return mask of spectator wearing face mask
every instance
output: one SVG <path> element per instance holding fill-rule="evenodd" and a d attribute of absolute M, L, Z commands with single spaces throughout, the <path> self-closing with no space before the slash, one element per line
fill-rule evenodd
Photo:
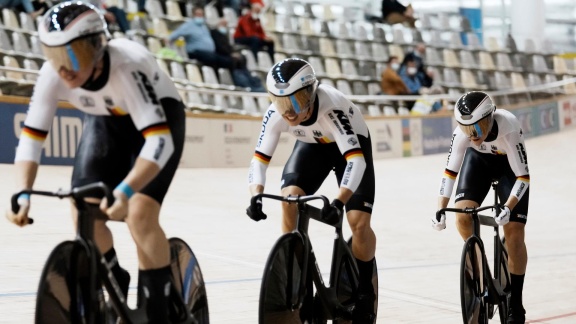
<path fill-rule="evenodd" d="M 218 54 L 216 51 L 216 46 L 205 20 L 203 7 L 194 7 L 192 10 L 193 15 L 192 19 L 184 23 L 171 33 L 167 39 L 167 43 L 172 43 L 181 37 L 184 38 L 186 51 L 190 59 L 195 59 L 199 61 L 203 64 L 211 66 L 216 69 L 221 68 L 233 69 L 234 63 L 232 57 Z"/>
<path fill-rule="evenodd" d="M 401 77 L 398 73 L 398 70 L 400 66 L 399 62 L 398 57 L 394 56 L 390 56 L 387 62 L 386 69 L 382 72 L 381 79 L 381 83 L 382 93 L 388 95 L 406 95 L 410 93 L 409 90 Z"/>
<path fill-rule="evenodd" d="M 417 75 L 421 82 L 424 87 L 432 87 L 433 83 L 434 76 L 432 71 L 428 71 L 425 63 L 426 45 L 423 43 L 418 43 L 415 47 L 413 51 L 406 54 L 402 65 L 404 65 L 407 60 L 414 60 L 416 63 Z"/>
<path fill-rule="evenodd" d="M 255 58 L 257 59 L 257 53 L 261 50 L 267 49 L 266 50 L 274 62 L 274 40 L 267 36 L 261 24 L 260 17 L 261 12 L 264 6 L 262 0 L 250 0 L 251 8 L 249 12 L 240 17 L 235 32 L 233 36 L 235 43 L 248 46 L 253 53 Z"/>

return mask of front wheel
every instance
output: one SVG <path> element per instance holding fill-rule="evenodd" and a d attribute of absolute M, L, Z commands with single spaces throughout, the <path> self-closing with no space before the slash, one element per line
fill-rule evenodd
<path fill-rule="evenodd" d="M 511 286 L 510 276 L 508 268 L 508 255 L 504 238 L 502 238 L 501 243 L 500 269 L 498 274 L 499 282 L 506 296 L 500 296 L 501 299 L 498 305 L 499 315 L 501 323 L 506 323 L 508 315 L 508 297 L 510 293 L 510 284 Z"/>
<path fill-rule="evenodd" d="M 352 254 L 344 254 L 337 269 L 337 281 L 335 285 L 337 297 L 340 303 L 345 307 L 352 306 L 355 302 L 355 298 L 359 282 L 359 274 L 354 260 Z M 372 274 L 372 284 L 374 292 L 374 314 L 377 315 L 378 305 L 378 277 L 376 260 L 374 258 Z M 339 319 L 334 321 L 334 323 L 343 324 L 348 324 L 353 322 L 350 320 Z M 351 250 L 352 242 L 352 238 L 350 238 L 347 243 Z"/>
<path fill-rule="evenodd" d="M 280 237 L 272 249 L 266 263 L 261 284 L 260 298 L 259 303 L 259 323 L 263 324 L 292 323 L 303 323 L 308 320 L 309 312 L 305 309 L 311 309 L 312 297 L 311 285 L 312 278 L 306 277 L 306 283 L 302 284 L 304 272 L 304 257 L 305 251 L 303 239 L 298 233 L 289 233 Z"/>
<path fill-rule="evenodd" d="M 90 258 L 85 247 L 76 241 L 65 241 L 58 245 L 51 253 L 48 258 L 41 275 L 36 300 L 35 324 L 87 323 L 98 323 L 103 321 L 100 311 L 103 304 L 103 294 L 94 294 L 94 291 L 102 287 L 95 287 L 94 277 L 95 265 Z"/>
<path fill-rule="evenodd" d="M 190 314 L 198 324 L 209 324 L 209 312 L 205 284 L 201 270 L 197 259 L 188 244 L 179 238 L 170 238 L 169 240 L 171 255 L 171 265 L 174 285 L 181 300 L 175 300 L 176 303 L 184 302 L 187 314 L 178 314 L 178 309 L 171 311 L 171 317 L 174 317 L 174 322 L 178 322 Z"/>
<path fill-rule="evenodd" d="M 468 324 L 473 324 L 478 323 L 483 324 L 488 322 L 488 308 L 485 303 L 485 297 L 488 287 L 484 277 L 483 250 L 480 240 L 476 237 L 471 237 L 465 242 L 462 254 L 460 280 L 461 305 L 462 309 L 463 323 Z"/>

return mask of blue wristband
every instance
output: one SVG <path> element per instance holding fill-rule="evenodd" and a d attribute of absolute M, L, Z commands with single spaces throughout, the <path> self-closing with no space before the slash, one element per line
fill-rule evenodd
<path fill-rule="evenodd" d="M 129 200 L 130 199 L 132 195 L 133 197 L 134 191 L 126 182 L 122 181 L 114 190 L 117 190 L 123 192 L 126 196 Z"/>

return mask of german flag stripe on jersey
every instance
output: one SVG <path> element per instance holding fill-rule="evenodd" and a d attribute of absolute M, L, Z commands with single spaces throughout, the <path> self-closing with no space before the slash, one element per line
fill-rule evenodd
<path fill-rule="evenodd" d="M 160 135 L 170 134 L 170 130 L 167 124 L 165 123 L 161 123 L 159 124 L 155 124 L 147 127 L 142 130 L 142 133 L 145 138 L 149 136 Z"/>
<path fill-rule="evenodd" d="M 269 163 L 271 159 L 271 156 L 266 155 L 258 151 L 255 151 L 254 156 L 254 158 L 262 163 L 266 164 L 270 164 Z"/>
<path fill-rule="evenodd" d="M 344 153 L 344 156 L 347 161 L 353 158 L 358 157 L 363 157 L 363 153 L 361 149 L 353 149 Z"/>
<path fill-rule="evenodd" d="M 107 108 L 108 111 L 114 116 L 123 116 L 128 114 L 120 108 L 118 107 L 113 107 L 111 108 Z"/>
<path fill-rule="evenodd" d="M 523 175 L 516 178 L 519 180 L 525 182 L 530 182 L 530 176 L 528 175 Z"/>
<path fill-rule="evenodd" d="M 35 140 L 39 141 L 43 141 L 47 138 L 48 131 L 45 131 L 36 129 L 26 126 L 24 126 L 22 130 L 23 135 Z"/>
<path fill-rule="evenodd" d="M 322 137 L 320 138 L 315 138 L 316 142 L 320 144 L 327 144 L 332 142 L 326 137 Z"/>
<path fill-rule="evenodd" d="M 444 173 L 447 178 L 448 176 L 448 178 L 453 180 L 457 177 L 457 173 L 448 169 L 445 169 Z"/>

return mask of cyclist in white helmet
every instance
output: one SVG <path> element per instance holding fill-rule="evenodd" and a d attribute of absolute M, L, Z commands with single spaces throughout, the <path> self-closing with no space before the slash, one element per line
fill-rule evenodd
<path fill-rule="evenodd" d="M 518 119 L 511 113 L 505 110 L 497 109 L 491 98 L 485 92 L 473 91 L 462 96 L 456 103 L 454 112 L 458 127 L 454 130 L 446 168 L 441 183 L 438 209 L 447 207 L 457 175 L 460 174 L 456 191 L 455 208 L 478 207 L 482 202 L 490 189 L 491 180 L 499 180 L 499 199 L 504 202 L 501 213 L 495 217 L 496 222 L 503 226 L 509 257 L 508 264 L 511 276 L 511 296 L 508 323 L 525 323 L 525 312 L 522 301 L 523 284 L 527 263 L 527 252 L 524 237 L 528 213 L 529 191 L 530 180 L 526 149 L 522 129 Z M 468 214 L 457 214 L 456 225 L 461 237 L 465 240 L 472 235 L 472 222 Z M 432 216 L 432 227 L 439 230 L 446 228 L 444 214 L 439 221 Z"/>
<path fill-rule="evenodd" d="M 39 36 L 47 61 L 41 68 L 19 142 L 15 159 L 19 191 L 32 188 L 40 160 L 43 143 L 52 124 L 59 100 L 66 100 L 85 113 L 83 133 L 76 153 L 72 179 L 72 187 L 102 181 L 112 188 L 115 201 L 110 207 L 102 197 L 91 197 L 89 212 L 95 219 L 94 234 L 97 245 L 126 295 L 131 277 L 118 263 L 111 233 L 102 217 L 104 213 L 112 220 L 125 220 L 136 244 L 139 263 L 139 288 L 151 323 L 168 323 L 168 293 L 171 273 L 168 241 L 159 223 L 159 214 L 162 202 L 179 162 L 183 146 L 185 127 L 184 106 L 172 81 L 158 66 L 154 57 L 145 47 L 126 39 L 109 40 L 106 23 L 96 8 L 79 1 L 59 3 L 46 13 L 38 27 Z M 28 225 L 29 196 L 21 195 L 18 200 L 21 207 L 16 215 L 9 210 L 6 217 L 19 226 Z"/>
<path fill-rule="evenodd" d="M 249 175 L 249 187 L 251 195 L 255 195 L 264 191 L 266 170 L 278 143 L 281 132 L 288 132 L 295 136 L 297 140 L 292 153 L 284 168 L 281 195 L 310 195 L 315 193 L 332 170 L 334 170 L 340 188 L 339 193 L 332 203 L 331 218 L 338 218 L 346 206 L 346 216 L 353 232 L 352 251 L 359 267 L 360 284 L 354 316 L 356 323 L 373 323 L 375 319 L 374 308 L 375 297 L 371 280 L 373 270 L 376 242 L 376 237 L 370 225 L 375 189 L 375 183 L 370 134 L 360 110 L 339 91 L 329 86 L 320 84 L 310 63 L 300 59 L 290 58 L 273 65 L 267 76 L 267 87 L 272 103 L 264 115 L 261 131 L 254 155 L 251 161 Z M 283 203 L 283 216 L 282 231 L 289 232 L 296 228 L 296 205 Z M 247 214 L 254 220 L 266 219 L 266 215 L 262 211 L 262 201 L 248 207 Z"/>

